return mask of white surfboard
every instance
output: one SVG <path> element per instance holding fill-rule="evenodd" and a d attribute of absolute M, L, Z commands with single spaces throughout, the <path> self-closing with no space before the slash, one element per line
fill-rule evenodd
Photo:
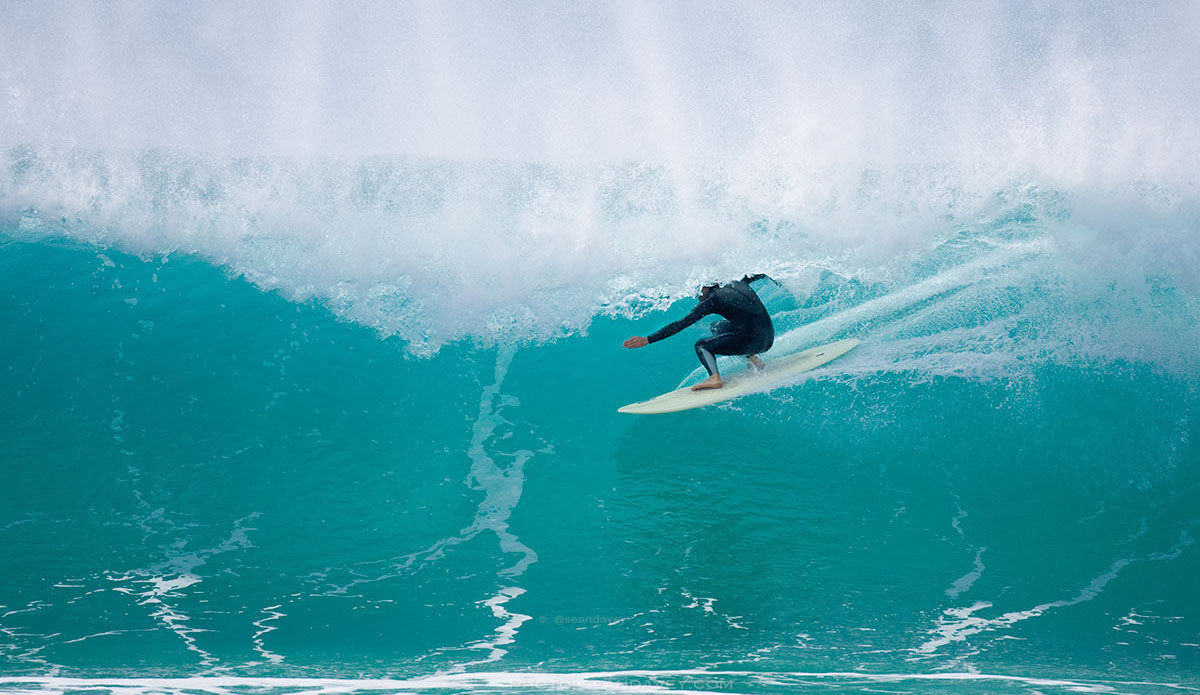
<path fill-rule="evenodd" d="M 792 354 L 775 360 L 765 359 L 766 365 L 764 369 L 756 372 L 749 370 L 735 374 L 725 379 L 723 388 L 693 391 L 688 386 L 644 401 L 620 407 L 619 412 L 635 414 L 657 414 L 674 412 L 702 407 L 729 400 L 751 393 L 769 391 L 775 385 L 786 383 L 790 378 L 823 365 L 851 350 L 861 342 L 857 339 L 847 339 Z"/>

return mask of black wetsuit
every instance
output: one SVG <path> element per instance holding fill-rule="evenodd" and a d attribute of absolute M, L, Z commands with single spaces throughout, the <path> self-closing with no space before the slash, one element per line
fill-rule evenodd
<path fill-rule="evenodd" d="M 685 317 L 666 326 L 648 336 L 648 342 L 653 343 L 671 336 L 694 324 L 704 316 L 716 314 L 726 319 L 713 325 L 713 336 L 698 340 L 695 344 L 696 354 L 710 375 L 717 372 L 714 355 L 753 355 L 765 352 L 772 346 L 774 337 L 773 323 L 765 306 L 750 286 L 750 282 L 765 276 L 746 276 L 748 277 L 715 288 Z"/>

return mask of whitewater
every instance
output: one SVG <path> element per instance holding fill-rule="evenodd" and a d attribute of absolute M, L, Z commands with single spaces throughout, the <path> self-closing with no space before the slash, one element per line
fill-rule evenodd
<path fill-rule="evenodd" d="M 1200 420 L 1200 7 L 1192 3 L 321 3 L 104 4 L 11 2 L 0 14 L 0 692 L 32 693 L 727 692 L 1163 693 L 1200 691 Z M 620 345 L 686 314 L 701 283 L 757 272 L 780 282 L 755 284 L 777 327 L 769 359 L 848 337 L 864 341 L 853 352 L 776 389 L 696 411 L 648 418 L 615 409 L 703 377 L 691 347 L 704 325 L 638 351 Z"/>

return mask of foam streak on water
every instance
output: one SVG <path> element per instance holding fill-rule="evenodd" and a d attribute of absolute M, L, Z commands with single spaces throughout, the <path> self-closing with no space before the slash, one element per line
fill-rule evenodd
<path fill-rule="evenodd" d="M 537 553 L 519 540 L 509 528 L 508 519 L 520 499 L 524 480 L 523 467 L 534 452 L 522 449 L 510 454 L 512 460 L 506 468 L 498 467 L 493 456 L 484 449 L 486 442 L 496 439 L 496 429 L 507 422 L 500 415 L 501 407 L 517 407 L 518 400 L 502 395 L 499 390 L 515 353 L 510 349 L 501 349 L 496 356 L 495 382 L 483 389 L 478 418 L 473 427 L 473 436 L 468 453 L 472 460 L 470 476 L 472 487 L 485 493 L 472 525 L 463 531 L 459 538 L 464 542 L 484 531 L 492 531 L 497 535 L 502 553 L 521 555 L 516 563 L 498 572 L 498 579 L 506 584 L 519 578 L 537 558 Z M 533 617 L 509 611 L 505 604 L 526 592 L 519 586 L 505 585 L 498 588 L 495 595 L 481 601 L 502 624 L 495 628 L 495 637 L 481 639 L 466 645 L 465 649 L 486 651 L 484 658 L 454 665 L 451 672 L 461 672 L 469 667 L 499 661 L 507 653 L 506 646 L 515 642 L 520 626 Z"/>
<path fill-rule="evenodd" d="M 948 609 L 935 631 L 938 635 L 918 647 L 917 651 L 923 654 L 931 653 L 948 644 L 961 641 L 972 635 L 980 632 L 1007 628 L 1021 621 L 1038 617 L 1047 611 L 1074 605 L 1081 602 L 1095 599 L 1108 583 L 1112 581 L 1124 567 L 1138 560 L 1171 560 L 1194 542 L 1189 534 L 1183 531 L 1178 543 L 1167 552 L 1151 553 L 1147 558 L 1122 558 L 1117 560 L 1105 571 L 1094 578 L 1073 597 L 1041 604 L 1025 610 L 1007 612 L 994 618 L 985 618 L 973 615 L 983 609 L 992 608 L 992 603 L 978 602 L 968 608 Z"/>

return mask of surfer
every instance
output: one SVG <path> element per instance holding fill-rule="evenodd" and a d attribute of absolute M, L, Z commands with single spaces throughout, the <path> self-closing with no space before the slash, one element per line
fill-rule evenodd
<path fill-rule="evenodd" d="M 703 317 L 714 313 L 725 318 L 712 326 L 713 335 L 699 340 L 695 343 L 696 354 L 709 374 L 709 378 L 693 386 L 692 390 L 717 389 L 724 385 L 717 368 L 715 355 L 744 355 L 756 369 L 762 369 L 765 365 L 758 355 L 770 349 L 774 338 L 774 328 L 767 309 L 751 287 L 751 283 L 764 278 L 777 282 L 760 272 L 723 285 L 714 282 L 704 285 L 697 296 L 698 304 L 684 317 L 645 337 L 634 336 L 623 342 L 625 348 L 639 348 L 669 337 L 694 324 Z"/>

